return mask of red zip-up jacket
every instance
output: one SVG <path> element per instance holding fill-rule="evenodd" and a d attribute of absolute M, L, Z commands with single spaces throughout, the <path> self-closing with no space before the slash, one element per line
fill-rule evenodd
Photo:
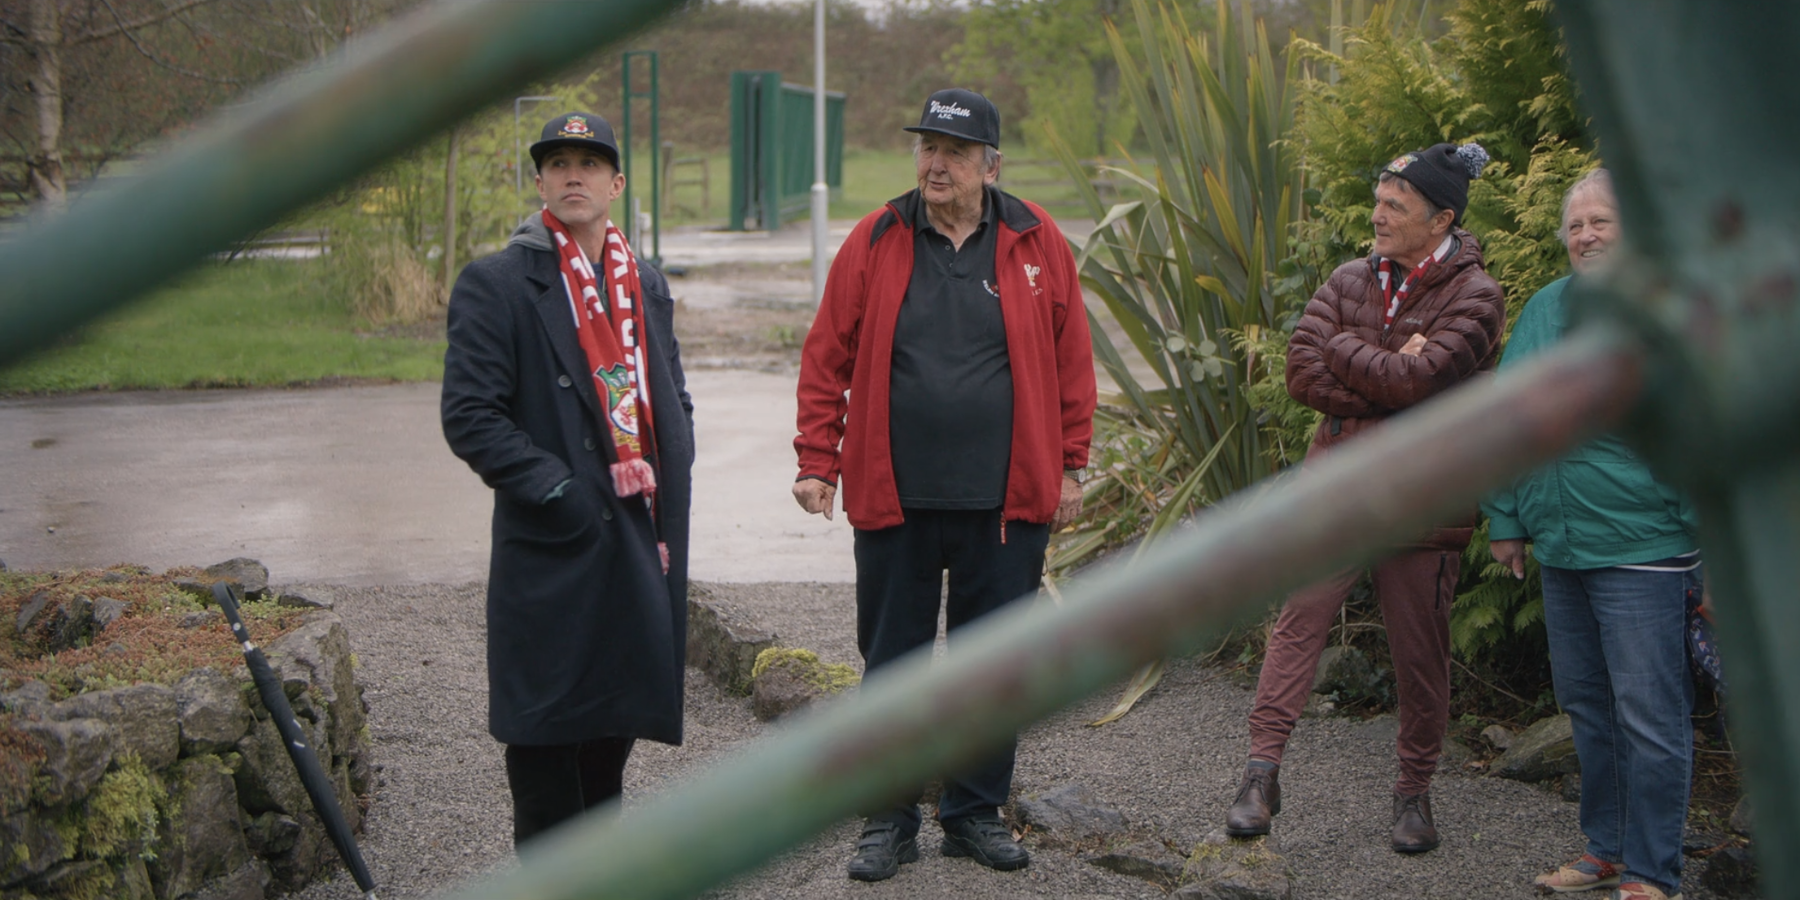
<path fill-rule="evenodd" d="M 904 522 L 892 469 L 889 427 L 889 392 L 895 324 L 914 268 L 914 220 L 921 199 L 916 189 L 862 219 L 845 241 L 831 267 L 820 308 L 804 343 L 797 394 L 799 476 L 842 485 L 843 508 L 852 527 L 866 530 L 891 527 Z M 999 203 L 995 269 L 1013 384 L 1013 427 L 1003 518 L 1048 524 L 1058 504 L 1063 470 L 1086 466 L 1097 394 L 1088 324 L 1073 256 L 1066 240 L 1042 207 L 993 189 Z"/>

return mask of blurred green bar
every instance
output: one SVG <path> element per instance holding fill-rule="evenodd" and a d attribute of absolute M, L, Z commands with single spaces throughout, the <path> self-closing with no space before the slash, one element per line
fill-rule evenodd
<path fill-rule="evenodd" d="M 1800 755 L 1800 617 L 1795 576 L 1800 544 L 1800 95 L 1800 3 L 1683 3 L 1676 0 L 1561 0 L 1555 5 L 1583 102 L 1617 189 L 1626 239 L 1643 255 L 1621 266 L 1609 293 L 1597 295 L 1590 314 L 1634 331 L 1656 361 L 1645 404 L 1627 434 L 1663 477 L 1687 491 L 1700 512 L 1700 534 L 1728 693 L 1731 734 L 1755 817 L 1756 858 L 1765 897 L 1800 897 Z"/>
<path fill-rule="evenodd" d="M 1640 390 L 1636 347 L 1607 334 L 1589 332 L 1509 376 L 1447 396 L 1346 446 L 1318 466 L 1201 515 L 1193 527 L 1159 543 L 1134 566 L 1108 569 L 1069 585 L 1064 606 L 1021 603 L 960 631 L 946 659 L 933 663 L 929 649 L 913 654 L 865 685 L 858 696 L 830 706 L 622 819 L 615 811 L 603 812 L 544 838 L 522 856 L 522 867 L 456 894 L 461 900 L 689 897 L 759 865 L 817 832 L 941 771 L 971 761 L 1006 736 L 1078 699 L 1112 685 L 1146 661 L 1194 649 L 1210 634 L 1314 578 L 1380 554 L 1473 506 L 1479 496 L 1521 471 L 1546 461 L 1619 420 Z M 1396 477 L 1395 459 L 1407 459 L 1405 478 Z"/>
<path fill-rule="evenodd" d="M 1123 677 L 1145 661 L 1180 652 L 1304 582 L 1380 553 L 1513 476 L 1618 423 L 1641 392 L 1649 398 L 1628 421 L 1637 445 L 1699 502 L 1746 769 L 1755 797 L 1766 885 L 1793 884 L 1798 869 L 1787 849 L 1800 844 L 1800 604 L 1793 603 L 1793 557 L 1800 540 L 1800 176 L 1800 94 L 1789 87 L 1800 78 L 1800 5 L 1702 4 L 1672 0 L 1565 0 L 1557 5 L 1587 112 L 1593 114 L 1634 243 L 1649 254 L 1585 304 L 1591 317 L 1607 320 L 1529 366 L 1405 416 L 1283 483 L 1208 512 L 1127 569 L 1104 570 L 1071 586 L 1063 608 L 1019 606 L 958 634 L 957 647 L 937 666 L 923 653 L 883 673 L 854 699 L 831 707 L 628 816 L 597 815 L 528 851 L 522 867 L 465 891 L 463 898 L 689 897 L 742 872 L 903 787 L 969 760 L 1014 731 Z M 354 45 L 337 61 L 286 80 L 121 184 L 78 199 L 69 215 L 36 221 L 0 247 L 0 366 L 40 348 L 486 105 L 647 25 L 676 0 L 461 0 L 430 7 Z"/>
<path fill-rule="evenodd" d="M 21 235 L 0 244 L 0 366 L 42 347 L 72 328 L 124 304 L 233 242 L 270 225 L 373 166 L 452 125 L 462 117 L 637 31 L 677 5 L 678 0 L 465 0 L 431 5 L 354 44 L 328 65 L 290 77 L 151 164 L 144 174 L 76 199 L 67 215 L 32 220 Z"/>

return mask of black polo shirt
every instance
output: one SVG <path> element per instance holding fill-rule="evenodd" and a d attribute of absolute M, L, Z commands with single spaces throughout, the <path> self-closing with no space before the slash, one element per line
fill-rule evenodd
<path fill-rule="evenodd" d="M 890 384 L 890 437 L 893 467 L 901 507 L 937 509 L 991 509 L 1003 505 L 1011 447 L 1013 393 L 1005 331 L 995 277 L 999 201 L 994 188 L 987 189 L 981 223 L 959 249 L 931 225 L 921 198 L 913 221 L 915 266 L 896 321 Z"/>

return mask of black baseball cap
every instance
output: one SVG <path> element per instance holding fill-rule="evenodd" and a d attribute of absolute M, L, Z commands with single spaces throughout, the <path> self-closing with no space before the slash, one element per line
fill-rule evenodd
<path fill-rule="evenodd" d="M 945 134 L 989 145 L 998 148 L 1000 137 L 999 114 L 993 104 L 981 94 L 969 90 L 953 88 L 939 91 L 931 95 L 926 103 L 918 125 L 904 128 L 909 133 L 931 132 Z"/>
<path fill-rule="evenodd" d="M 544 125 L 540 140 L 530 146 L 529 151 L 535 167 L 541 167 L 544 156 L 557 148 L 568 146 L 585 147 L 599 152 L 611 162 L 615 170 L 620 170 L 620 155 L 611 125 L 602 117 L 584 112 L 568 112 L 555 117 Z"/>

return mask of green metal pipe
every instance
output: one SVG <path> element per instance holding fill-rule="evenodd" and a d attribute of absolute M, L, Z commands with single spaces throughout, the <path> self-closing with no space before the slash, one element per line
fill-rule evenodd
<path fill-rule="evenodd" d="M 1754 805 L 1761 881 L 1771 897 L 1799 895 L 1800 784 L 1800 604 L 1796 604 L 1795 561 L 1800 542 L 1800 310 L 1800 98 L 1792 86 L 1800 79 L 1800 7 L 1793 4 L 1713 4 L 1656 0 L 1559 0 L 1555 7 L 1568 44 L 1571 66 L 1615 181 L 1628 240 L 1648 255 L 1626 268 L 1601 313 L 1636 332 L 1658 363 L 1644 406 L 1627 433 L 1666 478 L 1688 491 L 1701 513 L 1701 535 L 1729 693 L 1731 733 Z"/>
<path fill-rule="evenodd" d="M 245 235 L 260 230 L 383 160 L 453 125 L 459 118 L 644 27 L 679 0 L 535 0 L 531 2 L 463 0 L 429 7 L 355 44 L 331 64 L 287 78 L 250 104 L 165 154 L 147 173 L 79 200 L 64 216 L 36 219 L 21 236 L 0 244 L 0 366 L 45 346 L 62 333 L 123 304 Z"/>
<path fill-rule="evenodd" d="M 1800 545 L 1800 460 L 1785 466 L 1748 472 L 1733 484 L 1697 493 L 1708 585 L 1713 595 L 1722 661 L 1729 686 L 1730 726 L 1753 802 L 1759 877 L 1768 897 L 1793 897 L 1794 890 L 1781 890 L 1798 872 L 1790 849 L 1800 831 L 1800 777 L 1792 748 L 1800 747 L 1800 707 L 1794 701 L 1800 680 L 1800 655 L 1795 652 L 1794 635 L 1800 635 L 1800 604 L 1794 603 L 1794 552 Z"/>
<path fill-rule="evenodd" d="M 973 760 L 998 741 L 1063 706 L 1115 683 L 1144 662 L 1189 650 L 1213 631 L 1307 581 L 1376 555 L 1473 506 L 1479 496 L 1525 469 L 1553 458 L 1618 420 L 1640 391 L 1639 356 L 1635 346 L 1607 332 L 1587 331 L 1530 365 L 1406 415 L 1285 481 L 1227 508 L 1206 512 L 1187 533 L 1164 541 L 1132 567 L 1114 567 L 1070 585 L 1064 606 L 1021 604 L 960 632 L 947 658 L 934 664 L 928 651 L 914 654 L 864 685 L 859 696 L 812 716 L 622 819 L 612 812 L 591 817 L 525 852 L 521 868 L 460 892 L 462 899 L 685 898 L 748 870 L 821 830 L 939 772 Z"/>

